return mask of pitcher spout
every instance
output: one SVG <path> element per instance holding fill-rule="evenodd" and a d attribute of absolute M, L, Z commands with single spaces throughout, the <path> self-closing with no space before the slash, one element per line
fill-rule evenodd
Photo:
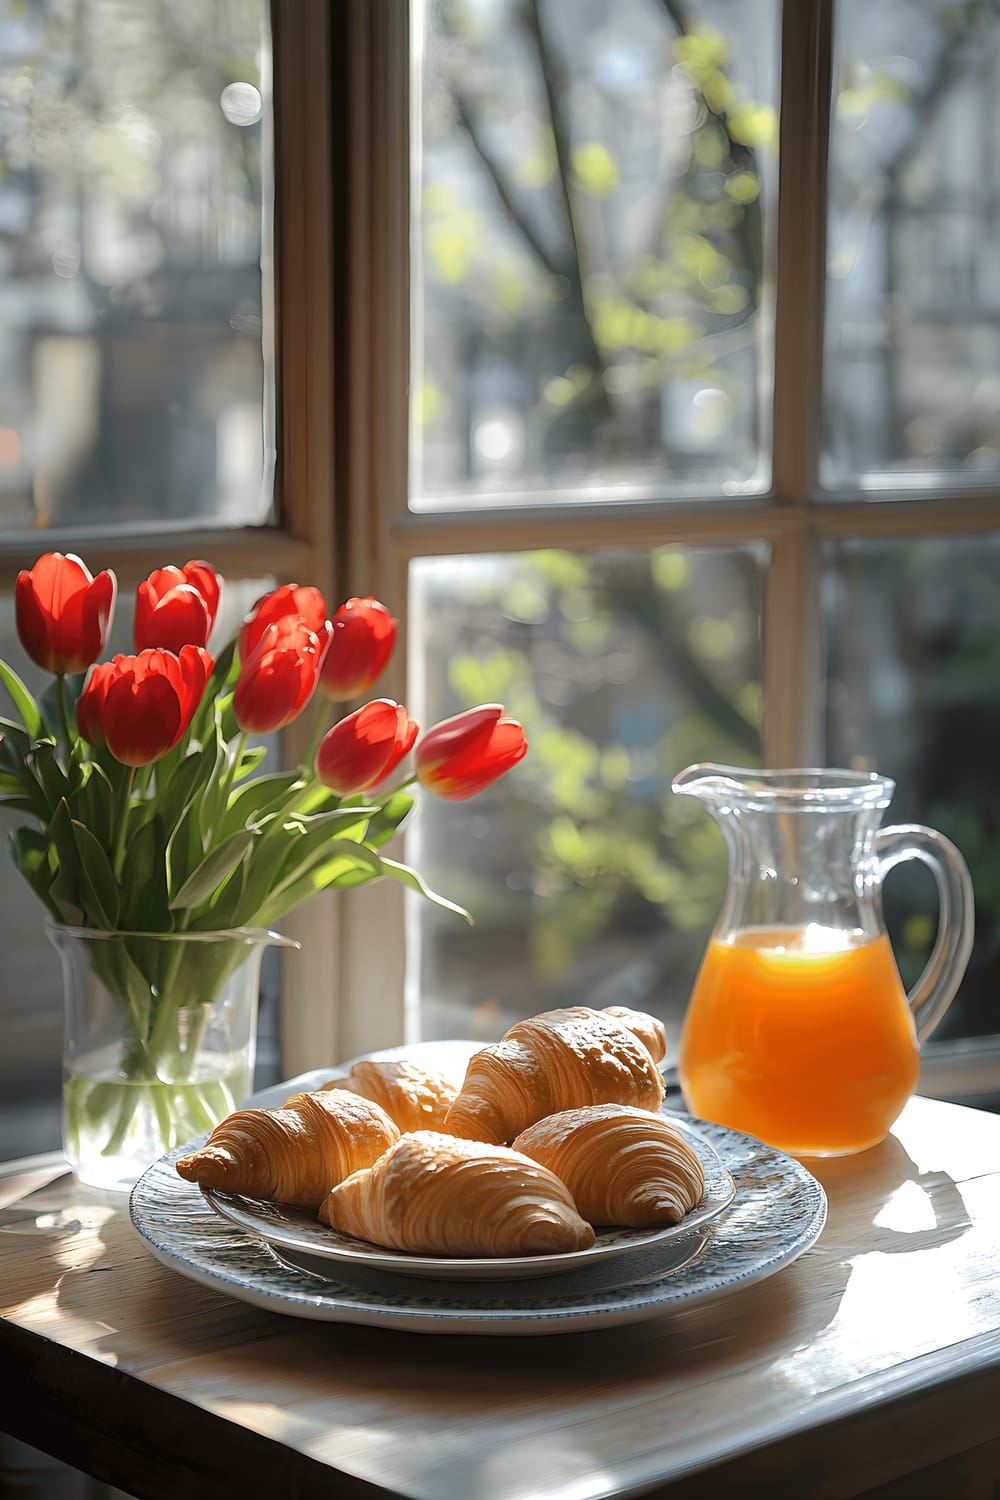
<path fill-rule="evenodd" d="M 713 762 L 699 762 L 688 766 L 674 777 L 671 784 L 673 792 L 687 795 L 702 796 L 706 791 L 719 789 L 725 785 L 735 788 L 742 788 L 748 779 L 756 774 L 752 771 Z"/>
<path fill-rule="evenodd" d="M 891 779 L 873 771 L 833 768 L 750 769 L 709 762 L 691 764 L 675 776 L 671 784 L 674 793 L 693 796 L 715 811 L 730 805 L 748 808 L 791 810 L 886 808 L 890 802 L 896 785 Z"/>
<path fill-rule="evenodd" d="M 760 773 L 752 770 L 711 762 L 699 762 L 688 766 L 674 777 L 671 784 L 673 793 L 694 797 L 713 810 L 720 810 L 737 802 L 742 802 L 755 785 L 760 786 Z"/>

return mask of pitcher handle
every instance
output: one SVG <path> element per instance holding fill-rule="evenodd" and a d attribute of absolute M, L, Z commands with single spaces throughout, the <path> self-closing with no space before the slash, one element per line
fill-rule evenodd
<path fill-rule="evenodd" d="M 965 860 L 955 845 L 941 833 L 924 825 L 906 824 L 887 827 L 875 835 L 874 846 L 882 878 L 896 865 L 910 858 L 917 858 L 930 868 L 935 878 L 939 901 L 939 920 L 936 940 L 925 969 L 907 996 L 915 1017 L 918 1041 L 922 1043 L 941 1020 L 956 994 L 970 959 L 974 935 L 974 898 L 971 878 Z"/>

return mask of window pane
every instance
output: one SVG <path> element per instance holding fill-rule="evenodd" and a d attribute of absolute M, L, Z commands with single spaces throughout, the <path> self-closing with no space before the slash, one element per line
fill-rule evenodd
<path fill-rule="evenodd" d="M 9 531 L 161 521 L 235 525 L 266 522 L 272 507 L 273 396 L 270 366 L 270 288 L 261 282 L 271 198 L 269 73 L 265 0 L 177 0 L 162 6 L 139 0 L 28 0 L 5 7 L 0 22 L 0 430 L 0 528 Z"/>
<path fill-rule="evenodd" d="M 63 1009 L 61 973 L 57 954 L 44 933 L 44 908 L 7 854 L 8 833 L 25 822 L 24 815 L 0 808 L 0 951 L 4 955 L 0 988 L 0 1160 L 60 1147 L 61 1070 Z M 261 1087 L 279 1078 L 277 1044 L 278 967 L 276 949 L 264 955 L 256 1083 Z M 226 584 L 210 648 L 216 651 L 235 631 L 253 602 L 274 584 L 270 579 Z M 0 659 L 11 664 L 36 695 L 47 687 L 51 678 L 28 662 L 17 638 L 12 596 L 0 594 Z M 105 656 L 132 650 L 131 594 L 120 593 L 114 628 Z M 0 716 L 8 717 L 12 711 L 5 692 L 0 688 Z M 90 558 L 96 572 L 99 562 Z"/>
<path fill-rule="evenodd" d="M 411 505 L 427 509 L 478 493 L 515 500 L 534 493 L 682 494 L 695 490 L 736 494 L 767 488 L 769 470 L 764 422 L 771 381 L 769 244 L 776 175 L 777 7 L 773 0 L 696 0 L 683 6 L 623 0 L 610 8 L 601 0 L 415 0 L 418 64 L 412 294 L 414 321 Z"/>
<path fill-rule="evenodd" d="M 473 704 L 497 700 L 525 724 L 529 753 L 508 775 L 471 801 L 453 804 L 422 795 L 406 853 L 437 890 L 468 907 L 474 928 L 408 894 L 408 991 L 410 1031 L 422 1037 L 497 1037 L 518 1018 L 558 1005 L 627 1003 L 662 1016 L 676 1045 L 679 1019 L 724 892 L 728 857 L 713 821 L 669 790 L 673 774 L 705 756 L 759 765 L 760 633 L 764 551 L 661 549 L 655 552 L 609 551 L 594 555 L 557 551 L 508 556 L 422 560 L 411 564 L 411 630 L 415 715 L 424 726 Z"/>
<path fill-rule="evenodd" d="M 829 659 L 827 698 L 829 763 L 872 767 L 895 778 L 898 786 L 885 823 L 919 822 L 939 829 L 958 845 L 970 867 L 980 915 L 973 958 L 959 994 L 934 1034 L 935 1040 L 1000 1031 L 996 998 L 1000 975 L 995 914 L 1000 905 L 1000 798 L 995 751 L 1000 725 L 997 685 L 1000 668 L 1000 538 L 836 544 L 825 551 L 825 596 Z M 905 984 L 913 985 L 928 957 L 937 922 L 936 896 L 930 875 L 914 861 L 893 870 L 885 887 L 885 911 Z"/>
<path fill-rule="evenodd" d="M 821 476 L 827 486 L 918 487 L 940 482 L 996 485 L 1000 453 L 997 370 L 1000 366 L 1000 277 L 995 249 L 1000 125 L 998 78 L 1000 15 L 972 0 L 942 7 L 904 0 L 874 6 L 865 0 L 845 0 L 837 6 L 836 95 L 831 146 L 825 376 L 825 444 Z"/>

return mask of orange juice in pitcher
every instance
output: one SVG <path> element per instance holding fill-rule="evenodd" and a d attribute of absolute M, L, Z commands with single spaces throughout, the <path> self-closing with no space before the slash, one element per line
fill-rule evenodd
<path fill-rule="evenodd" d="M 746 1132 L 795 1155 L 835 1155 L 860 1151 L 882 1140 L 917 1085 L 920 1043 L 940 1019 L 958 988 L 972 944 L 972 891 L 967 869 L 957 849 L 938 832 L 915 825 L 878 829 L 894 783 L 875 774 L 832 770 L 748 771 L 702 764 L 680 774 L 673 789 L 700 798 L 718 820 L 730 849 L 730 877 L 723 909 L 694 984 L 681 1035 L 677 1068 L 685 1101 L 693 1114 Z M 929 865 L 937 881 L 941 911 L 938 940 L 924 975 L 909 996 L 902 985 L 881 914 L 881 878 L 894 864 L 914 856 Z"/>

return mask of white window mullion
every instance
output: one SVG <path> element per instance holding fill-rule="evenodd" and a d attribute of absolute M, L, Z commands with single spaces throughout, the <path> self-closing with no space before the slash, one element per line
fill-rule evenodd
<path fill-rule="evenodd" d="M 783 8 L 775 322 L 775 368 L 773 418 L 773 490 L 786 524 L 774 544 L 768 578 L 764 633 L 765 671 L 763 758 L 771 765 L 821 764 L 825 757 L 820 735 L 819 694 L 822 670 L 819 539 L 807 516 L 815 497 L 821 432 L 821 399 L 826 230 L 826 193 L 831 91 L 832 0 L 815 0 L 811 4 L 786 3 Z"/>
<path fill-rule="evenodd" d="M 332 215 L 331 184 L 331 16 L 325 0 L 277 0 L 272 9 L 275 62 L 275 129 L 277 166 L 276 259 L 278 268 L 279 430 L 281 434 L 278 490 L 283 525 L 307 544 L 299 569 L 281 579 L 318 586 L 329 601 L 335 599 L 337 580 L 334 564 L 334 489 Z M 341 1052 L 338 1031 L 340 1008 L 336 979 L 342 911 L 333 893 L 314 898 L 283 921 L 283 930 L 301 943 L 301 951 L 282 954 L 281 1038 L 282 1068 L 286 1076 L 335 1061 Z M 284 752 L 292 765 L 302 756 L 313 722 L 308 714 L 284 733 Z"/>
<path fill-rule="evenodd" d="M 394 655 L 376 693 L 406 702 L 406 560 L 395 557 L 391 544 L 392 516 L 407 507 L 409 235 L 409 6 L 400 0 L 350 0 L 334 12 L 334 252 L 338 322 L 335 338 L 338 449 L 335 486 L 338 514 L 336 572 L 337 598 L 374 593 L 399 620 L 400 631 Z M 404 1034 L 404 919 L 402 887 L 385 879 L 311 904 L 331 913 L 322 940 L 324 953 L 336 946 L 323 995 L 304 998 L 304 1016 L 325 1006 L 322 1035 L 325 1048 L 335 1036 L 338 1059 L 399 1042 Z M 315 1050 L 305 1027 L 296 1056 L 299 1067 L 316 1066 Z M 405 859 L 405 841 L 396 840 L 387 853 Z"/>

